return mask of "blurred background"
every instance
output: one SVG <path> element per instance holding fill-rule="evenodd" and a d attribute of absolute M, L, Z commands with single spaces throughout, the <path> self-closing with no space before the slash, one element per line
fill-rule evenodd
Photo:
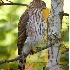
<path fill-rule="evenodd" d="M 16 57 L 18 56 L 17 51 L 18 53 L 17 46 L 17 37 L 18 29 L 17 27 L 19 19 L 22 14 L 26 9 L 28 7 L 22 6 L 17 6 L 3 5 L 5 6 L 0 6 L 0 61 L 2 60 L 15 58 Z M 29 55 L 27 58 L 26 69 L 24 70 L 42 70 L 44 69 L 42 68 L 46 66 L 47 54 L 47 50 L 47 49 L 40 52 L 33 55 Z M 62 22 L 62 27 L 61 31 L 62 35 L 62 40 L 61 38 L 62 42 L 61 41 L 62 45 L 60 49 L 62 49 L 59 51 L 63 51 L 66 50 L 69 46 L 69 18 L 68 16 L 64 16 Z M 68 66 L 69 60 L 69 54 L 67 51 L 65 54 L 61 55 L 60 64 L 61 64 L 60 66 L 60 70 L 69 70 Z M 18 60 L 17 62 L 13 62 L 0 65 L 0 70 L 7 70 L 11 68 L 13 68 L 13 70 L 17 70 L 17 66 Z M 69 13 L 69 0 L 64 0 L 64 11 L 65 13 Z M 10 1 L 18 3 L 28 4 L 29 6 L 29 3 L 33 0 L 10 0 Z M 46 6 L 50 9 L 51 5 L 51 0 L 42 0 L 46 2 Z M 8 1 L 4 0 L 3 0 L 6 4 Z"/>

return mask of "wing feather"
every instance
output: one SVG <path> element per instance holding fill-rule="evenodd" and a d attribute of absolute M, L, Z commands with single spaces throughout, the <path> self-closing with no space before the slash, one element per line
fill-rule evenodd
<path fill-rule="evenodd" d="M 17 44 L 18 48 L 18 54 L 20 55 L 25 41 L 27 37 L 26 32 L 26 26 L 28 19 L 28 11 L 26 10 L 22 15 L 20 18 L 18 25 L 18 40 Z"/>

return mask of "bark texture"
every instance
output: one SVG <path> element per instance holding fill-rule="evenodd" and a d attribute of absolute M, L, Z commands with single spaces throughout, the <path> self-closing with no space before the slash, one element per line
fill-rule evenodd
<path fill-rule="evenodd" d="M 54 45 L 52 45 L 52 46 L 48 48 L 48 60 L 46 65 L 46 69 L 44 70 L 59 70 L 59 64 L 58 64 L 60 57 L 60 52 L 59 51 L 60 47 L 60 43 L 61 33 L 60 34 L 61 26 L 61 21 L 59 13 L 63 11 L 63 0 L 51 0 L 51 11 L 50 15 L 48 19 L 48 44 L 54 43 Z"/>

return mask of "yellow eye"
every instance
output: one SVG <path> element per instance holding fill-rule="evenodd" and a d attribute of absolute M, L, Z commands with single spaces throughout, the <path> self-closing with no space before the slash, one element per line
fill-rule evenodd
<path fill-rule="evenodd" d="M 45 21 L 47 22 L 47 21 L 49 14 L 49 8 L 44 9 L 42 10 Z"/>

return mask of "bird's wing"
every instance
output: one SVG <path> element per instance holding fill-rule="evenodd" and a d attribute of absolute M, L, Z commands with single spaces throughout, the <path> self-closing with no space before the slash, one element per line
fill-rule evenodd
<path fill-rule="evenodd" d="M 22 15 L 20 18 L 18 25 L 18 40 L 17 44 L 18 48 L 18 54 L 20 55 L 25 41 L 27 37 L 26 32 L 26 26 L 28 19 L 28 15 L 29 17 L 27 9 Z"/>

